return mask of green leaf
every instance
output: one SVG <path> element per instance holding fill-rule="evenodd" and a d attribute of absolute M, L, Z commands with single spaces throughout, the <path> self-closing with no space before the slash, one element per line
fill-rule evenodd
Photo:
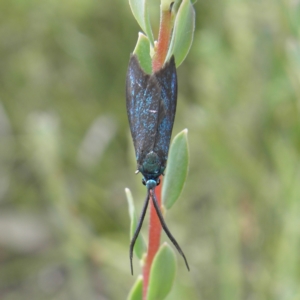
<path fill-rule="evenodd" d="M 127 299 L 128 300 L 142 300 L 143 292 L 143 280 L 142 276 L 139 276 L 136 281 L 131 290 Z"/>
<path fill-rule="evenodd" d="M 191 46 L 193 40 L 195 25 L 195 12 L 192 3 L 188 0 L 183 0 L 180 6 L 176 15 L 173 32 L 171 40 L 169 49 L 165 61 L 167 62 L 171 57 L 174 53 L 177 68 L 183 61 L 187 55 Z"/>
<path fill-rule="evenodd" d="M 142 29 L 148 37 L 150 42 L 153 47 L 154 45 L 154 40 L 152 31 L 149 17 L 147 3 L 146 5 L 147 0 L 129 0 L 129 3 L 133 14 L 138 23 Z"/>
<path fill-rule="evenodd" d="M 133 52 L 133 53 L 137 55 L 141 67 L 146 73 L 151 74 L 152 72 L 152 60 L 150 54 L 150 44 L 149 40 L 144 34 L 140 32 L 136 46 Z"/>
<path fill-rule="evenodd" d="M 131 222 L 130 231 L 130 237 L 131 239 L 133 235 L 137 225 L 137 219 L 135 211 L 135 209 L 131 192 L 130 191 L 127 187 L 125 190 L 125 193 L 127 198 L 129 209 L 129 213 Z M 138 258 L 141 259 L 142 259 L 143 255 L 146 251 L 146 245 L 144 240 L 141 234 L 140 234 L 137 239 L 134 247 L 134 251 Z"/>
<path fill-rule="evenodd" d="M 147 300 L 163 300 L 167 296 L 171 289 L 174 281 L 176 270 L 176 261 L 175 254 L 171 247 L 165 242 L 160 248 L 153 261 L 150 273 Z"/>
<path fill-rule="evenodd" d="M 176 135 L 171 144 L 166 172 L 164 179 L 162 190 L 162 197 L 164 206 L 169 210 L 179 197 L 183 189 L 185 181 L 187 176 L 188 170 L 189 158 L 188 143 L 187 136 L 188 130 L 186 129 Z"/>

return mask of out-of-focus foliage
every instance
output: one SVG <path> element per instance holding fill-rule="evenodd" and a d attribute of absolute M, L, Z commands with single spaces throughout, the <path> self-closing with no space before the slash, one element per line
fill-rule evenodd
<path fill-rule="evenodd" d="M 0 1 L 0 298 L 4 300 L 77 299 L 125 299 L 135 279 L 130 274 L 128 253 L 129 239 L 129 220 L 124 188 L 128 187 L 144 201 L 144 191 L 140 176 L 134 176 L 135 165 L 126 114 L 124 89 L 127 64 L 137 39 L 138 26 L 132 15 L 127 1 L 92 1 L 88 0 L 62 1 Z M 178 257 L 179 271 L 168 299 L 210 300 L 271 299 L 300 299 L 300 183 L 300 48 L 299 1 L 245 1 L 210 1 L 198 0 L 195 4 L 197 19 L 194 42 L 187 58 L 178 70 L 179 94 L 174 135 L 185 128 L 189 128 L 190 168 L 182 198 L 167 216 L 167 223 L 184 249 L 191 268 L 190 274 Z M 151 12 L 158 14 L 158 3 L 154 0 Z"/>

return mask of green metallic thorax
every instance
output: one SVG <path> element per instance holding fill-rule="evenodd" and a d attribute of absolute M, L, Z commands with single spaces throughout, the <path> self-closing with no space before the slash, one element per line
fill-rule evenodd
<path fill-rule="evenodd" d="M 142 164 L 138 166 L 139 171 L 143 174 L 146 181 L 150 179 L 155 179 L 159 177 L 164 171 L 165 170 L 165 166 L 162 165 L 162 161 L 161 160 L 155 152 L 151 151 L 151 152 L 147 154 Z"/>

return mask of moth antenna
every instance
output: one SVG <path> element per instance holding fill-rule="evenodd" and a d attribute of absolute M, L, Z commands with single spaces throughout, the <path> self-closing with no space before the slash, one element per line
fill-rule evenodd
<path fill-rule="evenodd" d="M 150 194 L 149 189 L 147 192 L 146 200 L 145 198 L 144 204 L 137 227 L 131 241 L 130 246 L 130 259 L 131 273 L 133 276 L 133 265 L 132 261 L 133 257 L 133 252 L 134 246 L 140 231 L 142 226 L 149 202 Z"/>
<path fill-rule="evenodd" d="M 189 272 L 190 270 L 190 269 L 186 258 L 182 250 L 176 240 L 171 233 L 168 228 L 165 222 L 159 207 L 156 197 L 154 189 L 152 189 L 151 197 L 157 214 L 159 218 L 161 225 L 164 230 L 166 234 L 169 238 L 177 250 L 183 258 L 187 268 Z"/>

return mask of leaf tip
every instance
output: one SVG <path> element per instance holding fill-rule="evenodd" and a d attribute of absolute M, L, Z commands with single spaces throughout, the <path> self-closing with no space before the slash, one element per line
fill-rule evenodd
<path fill-rule="evenodd" d="M 140 38 L 144 38 L 145 37 L 146 39 L 146 36 L 143 32 L 139 31 L 138 34 L 139 39 Z"/>

